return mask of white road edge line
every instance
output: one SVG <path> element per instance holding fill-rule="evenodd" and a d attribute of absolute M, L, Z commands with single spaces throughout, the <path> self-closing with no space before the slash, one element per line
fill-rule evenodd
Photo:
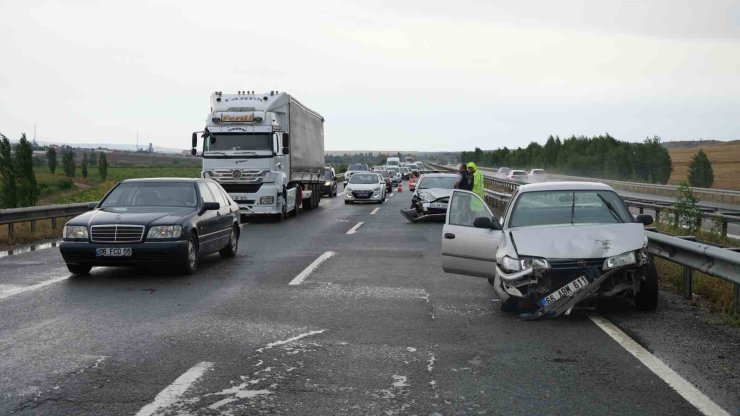
<path fill-rule="evenodd" d="M 378 212 L 380 208 L 378 207 L 374 208 L 370 213 L 370 215 L 374 215 Z"/>
<path fill-rule="evenodd" d="M 689 382 L 644 348 L 608 320 L 598 315 L 590 315 L 589 318 L 601 329 L 605 332 L 621 346 L 636 358 L 644 365 L 664 381 L 686 400 L 695 407 L 703 414 L 709 416 L 731 416 L 728 412 L 723 409 Z"/>
<path fill-rule="evenodd" d="M 171 384 L 163 390 L 155 397 L 154 401 L 147 405 L 137 412 L 136 416 L 149 416 L 175 403 L 182 394 L 186 392 L 189 387 L 202 376 L 205 372 L 213 367 L 213 362 L 200 362 L 191 368 L 179 377 Z"/>
<path fill-rule="evenodd" d="M 359 228 L 365 223 L 363 222 L 359 222 L 349 230 L 345 233 L 348 235 L 350 235 L 356 233 Z"/>
<path fill-rule="evenodd" d="M 63 281 L 69 279 L 69 276 L 65 276 L 52 279 L 35 284 L 27 286 L 16 287 L 0 292 L 0 300 L 8 298 L 16 295 L 35 290 L 42 288 L 49 285 Z"/>
<path fill-rule="evenodd" d="M 316 259 L 299 274 L 293 279 L 289 283 L 289 285 L 299 285 L 322 263 L 335 255 L 336 253 L 332 251 L 326 251 Z"/>

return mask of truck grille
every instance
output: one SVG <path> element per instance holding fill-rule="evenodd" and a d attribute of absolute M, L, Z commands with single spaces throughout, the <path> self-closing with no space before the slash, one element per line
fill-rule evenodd
<path fill-rule="evenodd" d="M 98 225 L 91 227 L 91 239 L 93 242 L 106 243 L 132 243 L 141 242 L 143 238 L 144 226 L 132 225 Z"/>
<path fill-rule="evenodd" d="M 262 185 L 262 183 L 255 183 L 257 184 L 249 183 L 221 183 L 221 185 L 227 193 L 254 193 L 258 192 Z"/>

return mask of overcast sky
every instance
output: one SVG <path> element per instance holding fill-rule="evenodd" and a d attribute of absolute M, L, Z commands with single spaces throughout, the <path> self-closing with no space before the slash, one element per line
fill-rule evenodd
<path fill-rule="evenodd" d="M 657 134 L 665 140 L 694 139 L 740 139 L 740 0 L 562 1 L 355 1 L 225 1 L 119 2 L 0 0 L 0 131 L 15 140 L 24 131 L 31 137 L 36 121 L 39 141 L 135 144 L 137 129 L 142 143 L 152 141 L 158 146 L 188 148 L 191 132 L 203 128 L 212 91 L 287 91 L 325 117 L 326 150 L 457 150 L 524 146 L 533 140 L 543 143 L 549 135 L 594 135 L 608 132 L 619 139 L 633 141 Z"/>

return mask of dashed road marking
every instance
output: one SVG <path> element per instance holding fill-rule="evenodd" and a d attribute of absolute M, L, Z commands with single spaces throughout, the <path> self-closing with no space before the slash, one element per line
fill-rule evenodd
<path fill-rule="evenodd" d="M 149 416 L 154 414 L 160 410 L 164 409 L 173 404 L 186 392 L 188 388 L 202 376 L 205 372 L 213 367 L 213 363 L 209 362 L 200 362 L 191 368 L 179 377 L 156 396 L 153 402 L 147 405 L 137 412 L 136 416 Z"/>
<path fill-rule="evenodd" d="M 363 222 L 359 222 L 349 230 L 345 233 L 348 235 L 355 234 L 360 227 L 361 226 L 365 223 Z"/>
<path fill-rule="evenodd" d="M 335 255 L 336 253 L 332 251 L 326 251 L 316 259 L 299 274 L 293 279 L 289 283 L 289 285 L 299 285 L 322 263 Z"/>
<path fill-rule="evenodd" d="M 0 300 L 4 299 L 20 294 L 36 290 L 52 284 L 60 282 L 69 279 L 69 276 L 63 276 L 65 277 L 60 277 L 41 282 L 33 285 L 25 286 L 13 286 L 3 290 L 0 288 Z"/>
<path fill-rule="evenodd" d="M 709 416 L 731 416 L 728 412 L 723 409 L 659 359 L 650 353 L 612 323 L 603 317 L 596 315 L 590 315 L 589 317 L 595 324 L 644 365 L 664 381 L 686 400 L 695 407 L 703 414 Z"/>
<path fill-rule="evenodd" d="M 380 208 L 378 207 L 374 208 L 370 213 L 370 215 L 374 215 L 378 212 Z"/>

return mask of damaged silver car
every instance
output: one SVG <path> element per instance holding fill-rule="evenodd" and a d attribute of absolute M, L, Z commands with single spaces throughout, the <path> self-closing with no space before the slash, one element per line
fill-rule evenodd
<path fill-rule="evenodd" d="M 471 192 L 455 190 L 452 194 L 443 230 L 442 261 L 444 272 L 485 277 L 493 287 L 504 311 L 520 311 L 524 318 L 554 317 L 569 312 L 578 304 L 604 297 L 629 297 L 638 310 L 655 310 L 658 300 L 658 277 L 652 260 L 647 253 L 647 239 L 642 226 L 652 224 L 652 216 L 645 215 L 632 216 L 623 200 L 607 184 L 586 182 L 550 182 L 522 186 L 514 193 L 501 222 L 496 218 L 481 198 Z"/>
<path fill-rule="evenodd" d="M 423 174 L 417 184 L 411 199 L 411 205 L 409 209 L 401 209 L 402 215 L 411 222 L 432 221 L 436 220 L 440 222 L 444 220 L 447 210 L 450 195 L 461 178 L 458 174 L 442 173 Z"/>

